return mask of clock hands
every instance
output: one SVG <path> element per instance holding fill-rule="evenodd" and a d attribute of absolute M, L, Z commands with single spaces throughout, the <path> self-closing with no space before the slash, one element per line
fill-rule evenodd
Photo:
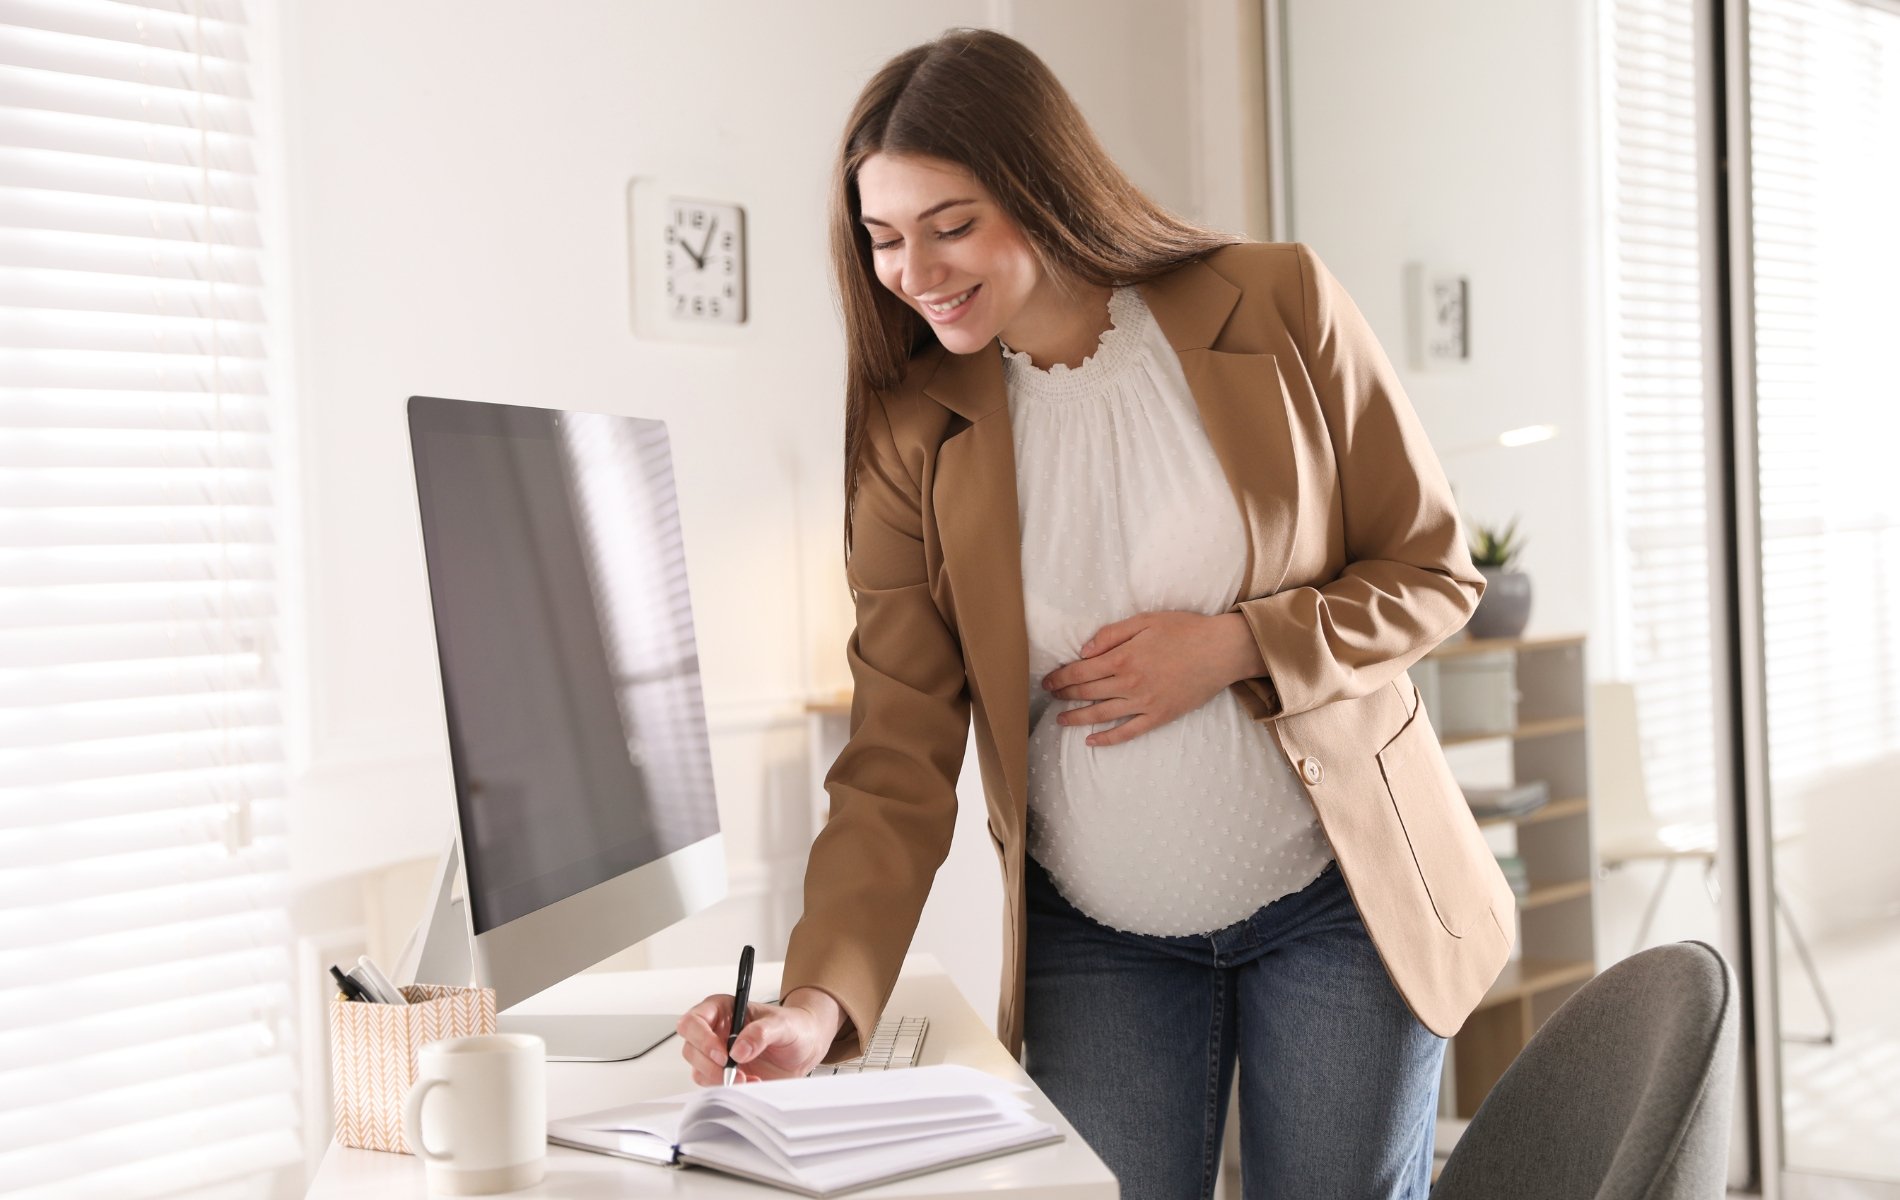
<path fill-rule="evenodd" d="M 708 225 L 708 233 L 698 252 L 694 251 L 681 240 L 674 243 L 694 262 L 697 269 L 703 270 L 707 262 L 706 253 L 709 249 L 717 223 L 717 217 Z"/>

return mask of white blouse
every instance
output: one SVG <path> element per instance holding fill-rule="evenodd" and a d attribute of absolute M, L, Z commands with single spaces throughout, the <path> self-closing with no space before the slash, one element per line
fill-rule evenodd
<path fill-rule="evenodd" d="M 1267 730 L 1256 725 L 1228 688 L 1199 708 L 1117 746 L 1087 746 L 1084 739 L 1122 723 L 1060 726 L 1055 714 L 1090 702 L 1055 700 L 1039 683 L 1050 671 L 1080 658 L 1080 647 L 1105 625 L 1153 610 L 1187 610 L 1215 616 L 1228 611 L 1241 586 L 1247 553 L 1242 518 L 1173 350 L 1136 287 L 1115 288 L 1108 307 L 1113 326 L 1079 367 L 1036 368 L 1028 355 L 1003 347 L 1016 461 L 1030 675 L 1028 852 L 1047 869 L 1061 894 L 1087 916 L 1110 927 L 1157 936 L 1220 930 L 1314 880 L 1332 856 L 1306 792 Z"/>

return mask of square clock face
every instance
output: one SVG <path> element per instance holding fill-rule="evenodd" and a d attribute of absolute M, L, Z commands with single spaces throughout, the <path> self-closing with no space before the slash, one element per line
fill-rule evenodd
<path fill-rule="evenodd" d="M 746 320 L 744 209 L 738 205 L 671 196 L 667 203 L 663 233 L 667 314 L 676 321 L 740 324 Z"/>

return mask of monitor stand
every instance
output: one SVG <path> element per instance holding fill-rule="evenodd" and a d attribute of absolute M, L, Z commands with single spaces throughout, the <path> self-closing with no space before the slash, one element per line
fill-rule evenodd
<path fill-rule="evenodd" d="M 677 1017 L 657 1014 L 609 1015 L 502 1014 L 497 1017 L 499 1033 L 530 1033 L 544 1039 L 548 1061 L 585 1062 L 607 1062 L 637 1058 L 675 1034 Z"/>
<path fill-rule="evenodd" d="M 400 957 L 393 979 L 397 984 L 432 983 L 453 986 L 481 986 L 475 976 L 466 901 L 457 885 L 461 878 L 458 842 L 451 837 L 438 863 L 427 908 Z M 503 1012 L 497 1016 L 497 1032 L 534 1034 L 545 1040 L 548 1061 L 607 1062 L 637 1058 L 675 1034 L 678 1014 L 534 1014 Z"/>

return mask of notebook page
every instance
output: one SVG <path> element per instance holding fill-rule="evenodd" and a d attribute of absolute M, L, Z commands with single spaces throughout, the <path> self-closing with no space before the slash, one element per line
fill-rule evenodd
<path fill-rule="evenodd" d="M 940 1064 L 897 1071 L 786 1080 L 704 1089 L 686 1102 L 687 1120 L 726 1111 L 746 1116 L 761 1127 L 775 1129 L 789 1139 L 859 1132 L 920 1121 L 983 1118 L 999 1110 L 1029 1111 L 1028 1087 L 968 1067 Z"/>
<path fill-rule="evenodd" d="M 825 1195 L 922 1173 L 965 1161 L 1060 1140 L 1061 1134 L 1053 1127 L 1032 1118 L 1020 1118 L 1003 1126 L 859 1151 L 842 1152 L 788 1166 L 732 1132 L 725 1131 L 682 1148 L 681 1161 L 730 1170 L 750 1177 Z"/>
<path fill-rule="evenodd" d="M 729 1117 L 721 1120 L 700 1122 L 692 1125 L 686 1141 L 682 1143 L 682 1156 L 703 1153 L 707 1146 L 724 1144 L 735 1138 L 744 1143 L 761 1158 L 770 1161 L 784 1178 L 798 1178 L 807 1171 L 829 1169 L 839 1164 L 852 1165 L 872 1161 L 873 1147 L 836 1150 L 795 1156 L 760 1137 L 762 1131 L 737 1119 Z M 930 1157 L 930 1151 L 954 1137 L 987 1132 L 1005 1133 L 1022 1125 L 1022 1121 L 1006 1119 L 985 1126 L 909 1137 L 878 1143 L 874 1150 L 881 1160 L 914 1163 Z"/>
<path fill-rule="evenodd" d="M 783 1112 L 823 1110 L 856 1105 L 878 1106 L 895 1103 L 933 1101 L 978 1096 L 1007 1095 L 1026 1091 L 1027 1087 L 972 1068 L 956 1064 L 935 1064 L 888 1071 L 776 1080 L 737 1086 L 749 1098 Z"/>
<path fill-rule="evenodd" d="M 936 1064 L 860 1074 L 805 1077 L 694 1089 L 651 1101 L 657 1105 L 689 1105 L 696 1100 L 738 1093 L 781 1112 L 820 1111 L 853 1106 L 913 1105 L 921 1109 L 937 1101 L 964 1100 L 970 1097 L 1007 1096 L 1028 1091 L 1026 1086 L 957 1064 Z"/>
<path fill-rule="evenodd" d="M 631 1158 L 662 1165 L 670 1165 L 675 1159 L 674 1143 L 646 1132 L 621 1132 L 553 1122 L 548 1126 L 548 1140 L 552 1143 Z"/>
<path fill-rule="evenodd" d="M 836 1133 L 810 1138 L 789 1138 L 778 1131 L 743 1116 L 722 1114 L 697 1117 L 684 1125 L 681 1135 L 682 1144 L 713 1135 L 721 1129 L 738 1133 L 790 1163 L 835 1152 L 1001 1126 L 1012 1123 L 1013 1114 L 993 1112 L 972 1117 L 908 1123 L 865 1130 Z"/>
<path fill-rule="evenodd" d="M 854 1104 L 829 1111 L 806 1109 L 788 1113 L 757 1102 L 755 1094 L 770 1086 L 766 1083 L 707 1088 L 665 1099 L 610 1107 L 550 1122 L 550 1133 L 583 1139 L 580 1131 L 639 1134 L 662 1140 L 669 1146 L 680 1143 L 688 1106 L 696 1118 L 734 1113 L 786 1146 L 813 1138 L 848 1136 L 880 1140 L 876 1131 L 891 1131 L 890 1136 L 908 1136 L 900 1131 L 911 1126 L 950 1128 L 958 1124 L 991 1120 L 996 1110 L 1027 1111 L 1031 1104 L 1013 1091 L 947 1098 L 925 1098 L 881 1104 Z M 889 1090 L 848 1085 L 824 1089 L 831 1094 Z"/>
<path fill-rule="evenodd" d="M 551 1129 L 558 1125 L 578 1129 L 645 1134 L 664 1140 L 669 1147 L 678 1143 L 684 1113 L 682 1104 L 674 1102 L 652 1101 L 612 1107 L 550 1122 Z"/>
<path fill-rule="evenodd" d="M 687 1119 L 723 1112 L 742 1114 L 759 1125 L 777 1129 L 788 1137 L 797 1138 L 932 1121 L 981 1117 L 1000 1110 L 1028 1111 L 1030 1103 L 1017 1096 L 988 1097 L 982 1096 L 952 1097 L 890 1102 L 885 1104 L 856 1104 L 823 1110 L 782 1111 L 758 1102 L 740 1087 L 716 1096 L 709 1094 L 688 1106 Z"/>

